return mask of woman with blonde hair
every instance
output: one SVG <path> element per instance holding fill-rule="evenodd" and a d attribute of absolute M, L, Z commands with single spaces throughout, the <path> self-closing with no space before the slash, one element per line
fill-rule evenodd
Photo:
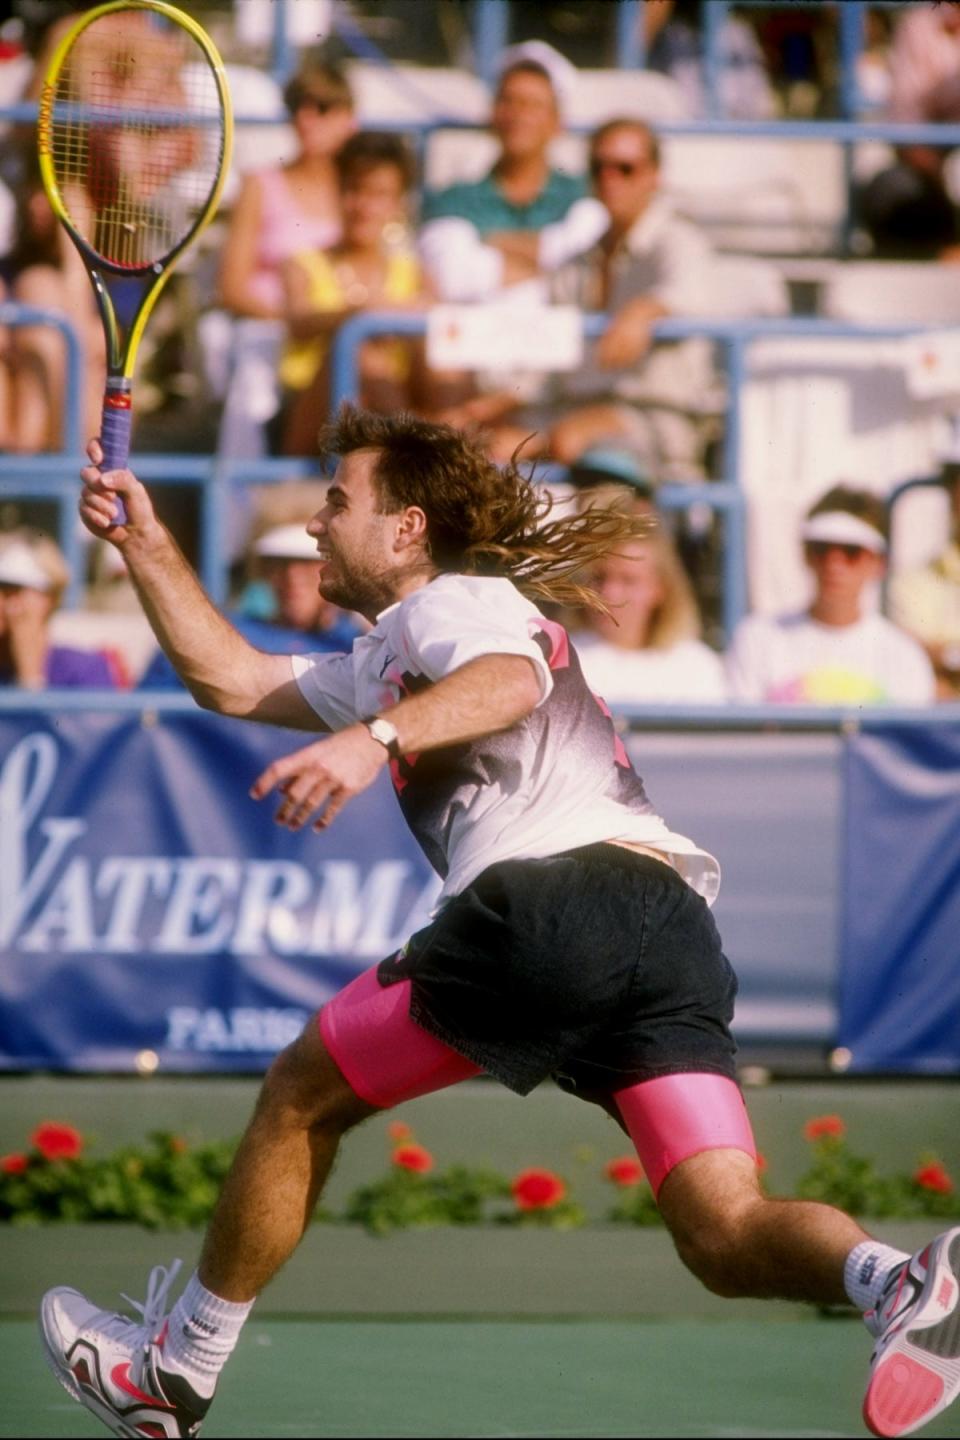
<path fill-rule="evenodd" d="M 106 651 L 84 650 L 50 643 L 49 620 L 59 605 L 70 578 L 65 559 L 54 541 L 39 531 L 24 527 L 0 534 L 0 684 L 35 690 L 60 687 L 120 688 L 125 682 L 114 656 Z"/>
<path fill-rule="evenodd" d="M 716 703 L 726 698 L 722 665 L 718 656 L 701 639 L 700 615 L 692 587 L 671 538 L 656 521 L 646 536 L 625 542 L 599 560 L 593 570 L 590 582 L 608 609 L 588 613 L 573 638 L 588 685 L 611 706 L 650 703 Z"/>

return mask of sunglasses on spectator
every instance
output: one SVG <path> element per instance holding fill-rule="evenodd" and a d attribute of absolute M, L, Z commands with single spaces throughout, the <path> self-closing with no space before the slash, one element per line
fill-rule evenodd
<path fill-rule="evenodd" d="M 867 554 L 873 553 L 866 547 L 854 544 L 829 541 L 808 541 L 805 545 L 806 553 L 814 558 L 820 559 L 826 557 L 830 551 L 836 550 L 840 551 L 848 562 L 855 562 Z"/>
<path fill-rule="evenodd" d="M 631 178 L 640 170 L 647 168 L 648 162 L 643 160 L 630 161 L 607 158 L 597 156 L 590 159 L 589 170 L 591 175 L 595 180 L 605 171 L 610 171 L 624 178 Z"/>
<path fill-rule="evenodd" d="M 295 113 L 299 110 L 310 109 L 320 116 L 324 116 L 337 108 L 343 102 L 318 97 L 306 92 L 296 92 L 290 96 L 289 104 L 291 113 Z"/>

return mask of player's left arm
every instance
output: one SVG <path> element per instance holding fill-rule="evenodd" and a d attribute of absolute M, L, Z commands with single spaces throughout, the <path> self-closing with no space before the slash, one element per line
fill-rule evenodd
<path fill-rule="evenodd" d="M 400 753 L 413 754 L 473 740 L 508 728 L 526 718 L 539 704 L 543 692 L 540 673 L 534 661 L 523 655 L 497 653 L 473 658 L 420 693 L 403 699 L 383 714 L 397 729 Z M 359 723 L 275 761 L 258 777 L 251 789 L 252 798 L 260 800 L 277 788 L 283 797 L 275 820 L 293 831 L 302 828 L 318 809 L 323 813 L 314 821 L 314 829 L 326 828 L 350 798 L 366 789 L 389 761 L 385 747 L 372 738 L 365 725 Z"/>

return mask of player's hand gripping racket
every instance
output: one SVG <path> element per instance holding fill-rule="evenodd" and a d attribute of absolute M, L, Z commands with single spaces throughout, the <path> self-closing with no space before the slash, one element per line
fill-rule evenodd
<path fill-rule="evenodd" d="M 38 150 L 43 183 L 52 207 L 76 247 L 90 276 L 106 336 L 107 376 L 101 431 L 104 470 L 123 468 L 128 461 L 132 415 L 132 378 L 138 346 L 150 314 L 177 259 L 208 223 L 216 208 L 229 164 L 232 136 L 231 103 L 220 56 L 199 23 L 164 0 L 113 0 L 82 15 L 57 48 L 44 81 L 38 116 Z M 126 519 L 120 502 L 116 524 Z"/>

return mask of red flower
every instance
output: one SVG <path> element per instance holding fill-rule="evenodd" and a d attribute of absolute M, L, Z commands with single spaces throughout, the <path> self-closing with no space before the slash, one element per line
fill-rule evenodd
<path fill-rule="evenodd" d="M 826 1115 L 812 1118 L 805 1123 L 803 1131 L 805 1138 L 811 1142 L 823 1138 L 841 1138 L 845 1133 L 845 1124 L 841 1117 L 834 1115 Z"/>
<path fill-rule="evenodd" d="M 924 1189 L 945 1195 L 953 1193 L 954 1185 L 944 1166 L 938 1162 L 931 1162 L 918 1169 L 913 1176 L 914 1183 Z"/>
<path fill-rule="evenodd" d="M 19 1174 L 24 1172 L 28 1165 L 28 1157 L 22 1153 L 13 1153 L 0 1157 L 0 1172 L 7 1174 Z"/>
<path fill-rule="evenodd" d="M 762 1152 L 757 1152 L 756 1159 L 756 1166 L 758 1174 L 762 1174 L 768 1169 L 768 1162 L 766 1157 Z"/>
<path fill-rule="evenodd" d="M 186 1153 L 188 1149 L 188 1144 L 186 1140 L 181 1137 L 175 1136 L 171 1136 L 169 1140 L 169 1148 L 172 1154 L 178 1155 Z"/>
<path fill-rule="evenodd" d="M 643 1167 L 635 1156 L 625 1155 L 609 1161 L 605 1168 L 605 1176 L 614 1183 L 620 1186 L 627 1187 L 640 1184 L 644 1177 Z"/>
<path fill-rule="evenodd" d="M 397 1144 L 413 1139 L 413 1132 L 410 1126 L 404 1122 L 394 1121 L 388 1125 L 387 1132 L 390 1140 Z"/>
<path fill-rule="evenodd" d="M 511 1190 L 518 1208 L 525 1211 L 553 1208 L 563 1200 L 566 1194 L 566 1186 L 560 1177 L 548 1170 L 536 1168 L 530 1168 L 517 1175 L 511 1185 Z"/>
<path fill-rule="evenodd" d="M 43 1122 L 31 1135 L 31 1143 L 46 1160 L 71 1159 L 78 1159 L 83 1147 L 83 1141 L 79 1132 L 71 1126 L 55 1122 Z"/>
<path fill-rule="evenodd" d="M 392 1158 L 393 1164 L 412 1172 L 419 1173 L 429 1172 L 434 1166 L 433 1156 L 423 1146 L 413 1143 L 400 1144 L 394 1151 Z"/>

